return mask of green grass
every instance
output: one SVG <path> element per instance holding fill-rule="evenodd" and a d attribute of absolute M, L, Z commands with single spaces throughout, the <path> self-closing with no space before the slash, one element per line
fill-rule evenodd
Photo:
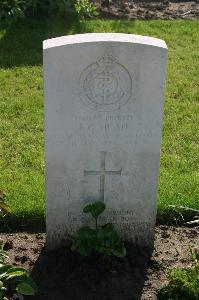
<path fill-rule="evenodd" d="M 13 211 L 13 215 L 9 217 L 7 224 L 11 227 L 21 224 L 25 227 L 44 223 L 44 176 L 43 97 L 42 52 L 42 40 L 60 35 L 90 32 L 119 32 L 132 33 L 157 37 L 165 40 L 169 49 L 169 60 L 167 78 L 167 86 L 164 116 L 164 122 L 158 200 L 158 221 L 163 222 L 171 222 L 180 215 L 172 208 L 168 208 L 169 204 L 183 205 L 199 209 L 199 83 L 199 21 L 178 20 L 174 21 L 164 21 L 160 20 L 148 21 L 107 20 L 73 21 L 60 21 L 24 20 L 10 26 L 1 25 L 0 30 L 0 134 L 1 138 L 0 151 L 0 189 L 4 190 L 8 197 L 9 203 Z"/>
<path fill-rule="evenodd" d="M 191 250 L 192 263 L 189 267 L 183 268 L 174 268 L 170 270 L 169 271 L 167 275 L 167 280 L 169 280 L 168 284 L 165 285 L 160 288 L 159 292 L 158 299 L 163 300 L 198 300 L 199 298 L 199 260 L 198 262 L 199 253 L 195 252 Z"/>

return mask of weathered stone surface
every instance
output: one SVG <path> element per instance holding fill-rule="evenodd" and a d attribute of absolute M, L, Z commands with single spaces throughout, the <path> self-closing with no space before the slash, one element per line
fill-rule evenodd
<path fill-rule="evenodd" d="M 60 246 L 69 234 L 73 234 L 80 226 L 90 224 L 91 216 L 83 215 L 82 210 L 85 204 L 92 201 L 99 200 L 106 202 L 107 209 L 101 218 L 101 222 L 113 222 L 123 238 L 142 246 L 152 246 L 156 213 L 156 198 L 162 125 L 162 118 L 167 50 L 166 45 L 164 41 L 153 38 L 127 34 L 85 34 L 62 37 L 44 41 L 45 108 L 46 126 L 46 175 L 47 225 L 48 247 L 53 248 Z"/>

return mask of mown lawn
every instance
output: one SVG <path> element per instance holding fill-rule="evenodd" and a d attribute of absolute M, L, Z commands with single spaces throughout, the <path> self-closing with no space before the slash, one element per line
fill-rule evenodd
<path fill-rule="evenodd" d="M 89 32 L 123 32 L 154 36 L 165 40 L 169 49 L 169 60 L 167 78 L 167 84 L 161 162 L 158 198 L 158 221 L 163 222 L 182 222 L 180 215 L 173 209 L 167 206 L 171 204 L 184 205 L 199 209 L 199 21 L 178 20 L 174 21 L 163 21 L 159 20 L 149 21 L 99 20 L 81 21 L 57 21 L 26 20 L 15 23 L 11 26 L 1 25 L 0 30 L 0 134 L 1 138 L 0 151 L 0 189 L 4 190 L 14 214 L 7 219 L 7 225 L 11 228 L 21 225 L 23 228 L 44 225 L 44 144 L 43 131 L 44 125 L 43 102 L 42 48 L 42 40 L 61 35 Z M 186 212 L 184 217 L 189 217 Z"/>

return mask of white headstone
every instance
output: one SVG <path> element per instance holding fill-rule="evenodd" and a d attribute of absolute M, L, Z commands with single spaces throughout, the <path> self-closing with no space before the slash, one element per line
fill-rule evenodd
<path fill-rule="evenodd" d="M 107 209 L 100 219 L 102 223 L 113 222 L 123 239 L 131 241 L 138 246 L 145 246 L 152 247 L 156 214 L 156 198 L 159 167 L 160 148 L 162 129 L 162 119 L 167 53 L 167 46 L 163 40 L 142 36 L 128 34 L 94 33 L 60 37 L 44 41 L 45 116 L 46 166 L 47 237 L 48 247 L 52 249 L 61 246 L 63 242 L 81 226 L 90 224 L 91 217 L 83 214 L 82 210 L 85 204 L 98 200 L 104 201 Z"/>

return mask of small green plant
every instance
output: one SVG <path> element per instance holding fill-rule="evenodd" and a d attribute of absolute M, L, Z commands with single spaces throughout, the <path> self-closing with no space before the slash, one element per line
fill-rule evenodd
<path fill-rule="evenodd" d="M 192 266 L 188 268 L 177 268 L 170 271 L 168 275 L 169 283 L 168 285 L 162 287 L 159 292 L 159 298 L 162 300 L 198 300 L 199 298 L 199 257 L 198 253 L 193 250 L 190 250 L 191 254 L 192 262 Z"/>
<path fill-rule="evenodd" d="M 31 296 L 35 294 L 37 290 L 37 286 L 36 284 L 31 278 L 28 272 L 24 268 L 20 267 L 12 266 L 14 265 L 5 264 L 5 260 L 8 256 L 7 252 L 3 250 L 3 243 L 1 243 L 0 246 L 0 300 L 4 299 L 5 294 L 17 293 L 18 295 L 22 295 Z"/>
<path fill-rule="evenodd" d="M 184 206 L 170 205 L 168 206 L 173 207 L 178 209 L 192 212 L 196 213 L 196 215 L 194 216 L 192 221 L 186 222 L 186 223 L 190 225 L 195 225 L 193 224 L 198 225 L 199 225 L 199 210 Z"/>
<path fill-rule="evenodd" d="M 30 296 L 34 295 L 37 289 L 37 285 L 36 284 L 30 277 L 29 273 L 24 268 L 11 265 L 5 263 L 5 259 L 8 258 L 8 253 L 4 250 L 2 241 L 0 241 L 0 300 L 5 299 L 4 296 L 7 294 L 16 293 L 20 295 L 23 295 Z M 1 217 L 5 216 L 6 214 L 11 212 L 11 210 L 7 204 L 5 202 L 6 195 L 1 191 L 0 192 L 0 209 Z"/>
<path fill-rule="evenodd" d="M 95 4 L 90 0 L 0 0 L 0 19 L 17 19 L 21 17 L 30 16 L 50 16 L 54 15 L 64 17 L 75 13 L 81 19 L 94 17 L 98 15 L 98 10 Z"/>
<path fill-rule="evenodd" d="M 80 19 L 88 18 L 92 18 L 98 16 L 99 14 L 98 10 L 96 6 L 92 1 L 88 0 L 76 0 L 74 4 L 75 10 L 77 14 Z"/>
<path fill-rule="evenodd" d="M 95 229 L 86 226 L 79 229 L 76 234 L 73 238 L 73 242 L 72 249 L 78 251 L 81 255 L 86 256 L 90 255 L 91 253 L 96 252 L 102 254 L 106 258 L 110 258 L 112 255 L 118 257 L 124 257 L 126 254 L 126 249 L 123 242 L 120 239 L 118 234 L 113 225 L 113 224 L 109 223 L 102 226 L 98 226 L 98 219 L 100 215 L 104 212 L 105 208 L 105 204 L 99 201 L 88 205 L 84 207 L 83 212 L 91 214 L 95 221 Z"/>

